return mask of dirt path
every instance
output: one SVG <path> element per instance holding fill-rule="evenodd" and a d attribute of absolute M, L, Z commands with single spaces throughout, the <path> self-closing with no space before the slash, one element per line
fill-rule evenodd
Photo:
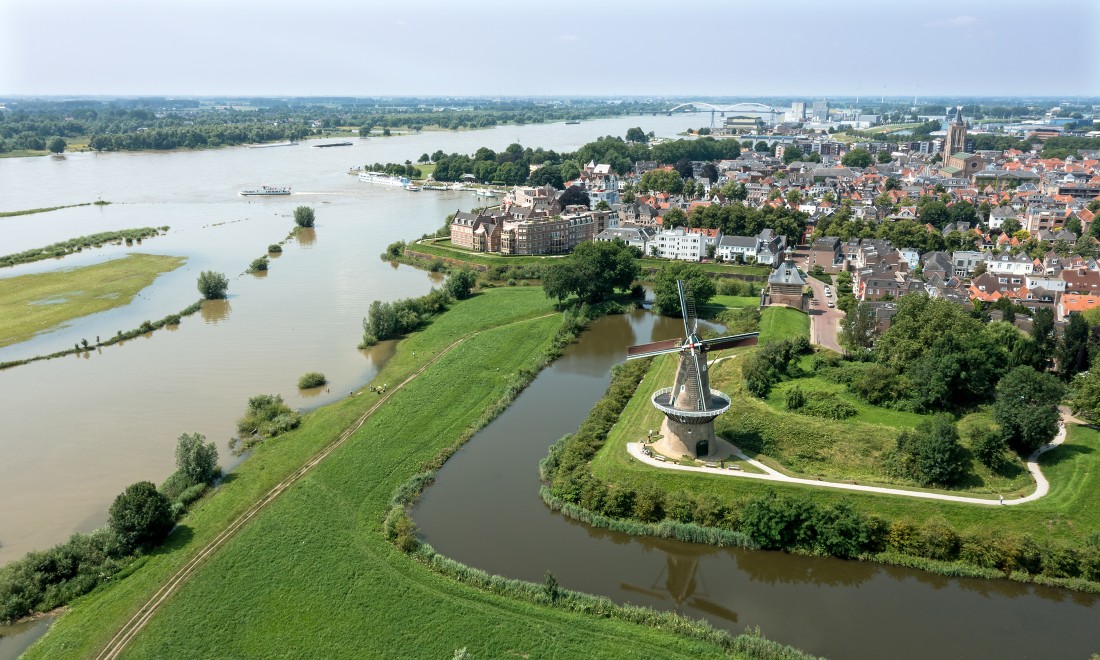
<path fill-rule="evenodd" d="M 628 443 L 627 448 L 631 456 L 638 461 L 657 468 L 718 474 L 725 476 L 804 485 L 813 487 L 876 493 L 989 506 L 1018 505 L 1038 500 L 1049 492 L 1049 482 L 1043 474 L 1037 462 L 1040 456 L 1062 444 L 1066 438 L 1066 423 L 1074 420 L 1066 409 L 1062 409 L 1062 422 L 1054 439 L 1034 452 L 1027 458 L 1026 465 L 1036 484 L 1036 490 L 1025 497 L 1013 499 L 987 498 L 943 494 L 931 492 L 808 479 L 788 476 L 748 456 L 734 445 L 734 452 L 738 458 L 761 470 L 763 474 L 717 468 L 685 466 L 670 462 L 662 462 L 642 453 L 644 442 Z"/>
<path fill-rule="evenodd" d="M 318 465 L 335 450 L 349 440 L 354 433 L 363 426 L 369 417 L 392 396 L 422 374 L 427 368 L 441 359 L 460 344 L 480 334 L 483 330 L 465 335 L 446 347 L 442 351 L 381 397 L 331 443 L 316 454 L 297 470 L 278 484 L 236 519 L 189 560 L 164 584 L 153 595 L 116 634 L 96 657 L 102 660 L 117 658 L 144 627 L 163 603 L 195 573 L 199 567 L 279 495 Z M 554 315 L 546 314 L 540 316 L 517 320 L 491 329 L 496 329 L 517 323 L 527 322 Z M 352 396 L 362 395 L 362 390 Z"/>
<path fill-rule="evenodd" d="M 831 308 L 827 306 L 829 300 L 835 301 L 835 287 L 833 297 L 826 297 L 824 290 L 824 284 L 815 278 L 807 277 L 807 280 L 813 291 L 814 297 L 811 302 L 808 312 L 811 324 L 811 343 L 841 353 L 845 353 L 837 339 L 840 321 L 845 316 L 844 312 L 835 307 Z"/>

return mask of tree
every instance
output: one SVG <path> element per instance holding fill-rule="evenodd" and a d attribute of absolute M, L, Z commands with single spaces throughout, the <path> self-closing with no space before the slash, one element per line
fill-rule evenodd
<path fill-rule="evenodd" d="M 1085 318 L 1080 313 L 1074 312 L 1069 315 L 1068 321 L 1056 348 L 1057 374 L 1067 382 L 1076 374 L 1087 369 L 1089 365 L 1088 343 L 1089 335 L 1089 325 Z"/>
<path fill-rule="evenodd" d="M 455 300 L 463 300 L 470 297 L 471 291 L 476 282 L 476 275 L 472 270 L 466 269 L 456 269 L 451 272 L 443 286 L 444 290 Z"/>
<path fill-rule="evenodd" d="M 64 152 L 67 146 L 66 141 L 61 137 L 54 137 L 47 143 L 47 147 L 50 152 L 56 154 L 60 154 Z"/>
<path fill-rule="evenodd" d="M 570 295 L 577 295 L 583 302 L 596 303 L 605 300 L 616 290 L 628 291 L 640 273 L 640 266 L 637 262 L 637 249 L 619 240 L 608 242 L 585 242 L 578 245 L 571 254 L 544 269 L 543 288 L 547 297 L 563 300 Z"/>
<path fill-rule="evenodd" d="M 128 554 L 140 549 L 145 550 L 153 548 L 163 540 L 173 526 L 173 522 L 170 503 L 166 496 L 156 490 L 155 485 L 147 481 L 143 481 L 131 485 L 115 499 L 109 510 L 109 526 L 116 537 L 122 550 Z"/>
<path fill-rule="evenodd" d="M 1100 423 L 1100 369 L 1094 369 L 1087 372 L 1078 374 L 1072 382 L 1072 410 L 1073 414 L 1091 423 Z"/>
<path fill-rule="evenodd" d="M 899 436 L 894 454 L 887 459 L 894 475 L 912 478 L 923 486 L 951 486 L 960 482 L 965 476 L 968 468 L 965 449 L 959 444 L 958 434 L 952 415 L 940 413 L 921 422 L 912 430 L 906 430 Z"/>
<path fill-rule="evenodd" d="M 682 192 L 683 186 L 683 182 L 680 176 L 676 171 L 664 170 L 652 170 L 643 174 L 639 183 L 639 190 L 665 192 L 676 194 Z"/>
<path fill-rule="evenodd" d="M 890 152 L 886 150 L 878 151 L 876 158 L 877 163 L 882 164 L 889 164 L 892 160 L 892 156 Z"/>
<path fill-rule="evenodd" d="M 183 433 L 179 436 L 175 453 L 177 471 L 193 484 L 212 484 L 219 473 L 218 460 L 218 451 L 214 442 L 204 443 L 205 436 L 196 432 L 192 434 Z"/>
<path fill-rule="evenodd" d="M 1000 425 L 1003 437 L 1010 446 L 1022 455 L 1029 454 L 1051 440 L 1057 434 L 1059 418 L 1058 405 L 1065 393 L 1065 387 L 1054 375 L 1044 372 L 1040 372 L 1029 366 L 1020 366 L 1009 372 L 997 385 L 995 402 L 993 406 L 993 419 Z"/>
<path fill-rule="evenodd" d="M 561 174 L 561 166 L 545 165 L 531 173 L 527 181 L 527 185 L 536 186 L 550 185 L 559 190 L 564 188 L 564 181 Z"/>
<path fill-rule="evenodd" d="M 801 160 L 803 158 L 804 154 L 801 148 L 796 145 L 791 145 L 784 148 L 783 161 L 786 165 L 792 162 Z"/>
<path fill-rule="evenodd" d="M 718 180 L 719 174 L 716 167 L 713 163 L 707 162 L 701 169 L 701 176 L 713 184 Z"/>
<path fill-rule="evenodd" d="M 1055 344 L 1054 321 L 1053 311 L 1049 308 L 1038 308 L 1032 316 L 1032 328 L 1031 332 L 1040 360 L 1040 366 L 1046 366 L 1053 355 L 1053 351 Z"/>
<path fill-rule="evenodd" d="M 646 135 L 640 127 L 627 129 L 626 135 L 626 139 L 628 142 L 643 143 L 649 142 Z"/>
<path fill-rule="evenodd" d="M 294 221 L 298 227 L 307 228 L 314 226 L 315 216 L 314 210 L 310 207 L 304 206 L 300 206 L 294 209 Z"/>
<path fill-rule="evenodd" d="M 662 217 L 662 227 L 669 229 L 688 225 L 688 220 L 684 211 L 679 208 L 673 207 L 668 210 Z"/>
<path fill-rule="evenodd" d="M 590 199 L 588 194 L 580 186 L 571 186 L 562 193 L 558 200 L 562 207 L 573 205 L 582 205 L 587 208 L 590 208 Z"/>
<path fill-rule="evenodd" d="M 430 155 L 425 152 L 419 158 L 417 162 L 422 164 L 427 163 L 431 161 Z"/>
<path fill-rule="evenodd" d="M 753 146 L 753 150 L 757 153 L 771 153 L 772 149 L 766 141 L 761 140 L 756 142 Z"/>
<path fill-rule="evenodd" d="M 876 316 L 873 307 L 867 303 L 860 303 L 851 310 L 841 321 L 841 328 L 838 338 L 839 342 L 845 349 L 857 354 L 866 353 L 871 349 L 878 335 L 878 326 Z"/>
<path fill-rule="evenodd" d="M 846 167 L 858 167 L 863 168 L 868 167 L 872 164 L 873 159 L 869 151 L 865 149 L 857 148 L 851 150 L 842 158 L 841 163 Z"/>
<path fill-rule="evenodd" d="M 676 280 L 683 280 L 686 292 L 691 296 L 697 307 L 705 305 L 716 292 L 714 281 L 697 265 L 684 262 L 663 265 L 654 278 L 653 284 L 655 301 L 654 308 L 657 313 L 667 316 L 681 317 L 681 309 Z"/>
<path fill-rule="evenodd" d="M 203 271 L 198 278 L 197 283 L 197 287 L 204 299 L 223 299 L 226 297 L 229 284 L 228 280 L 224 274 L 212 271 Z"/>

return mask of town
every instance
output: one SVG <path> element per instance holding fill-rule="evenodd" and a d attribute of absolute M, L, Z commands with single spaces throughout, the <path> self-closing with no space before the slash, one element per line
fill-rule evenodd
<path fill-rule="evenodd" d="M 697 130 L 700 139 L 735 139 L 742 148 L 737 158 L 669 163 L 637 161 L 621 172 L 610 164 L 590 161 L 560 190 L 551 185 L 515 186 L 498 206 L 453 214 L 449 238 L 455 248 L 506 255 L 554 255 L 567 253 L 581 242 L 622 240 L 648 257 L 681 261 L 778 266 L 787 256 L 806 272 L 849 273 L 851 293 L 835 300 L 847 312 L 857 303 L 870 303 L 885 328 L 899 297 L 917 292 L 972 307 L 1051 309 L 1058 321 L 1100 305 L 1100 269 L 1093 221 L 1100 204 L 1100 140 L 1096 131 L 1072 133 L 1077 121 L 1056 116 L 999 126 L 999 134 L 973 130 L 961 106 L 947 107 L 942 117 L 912 117 L 933 125 L 925 140 L 867 140 L 836 133 L 836 127 L 871 126 L 881 117 L 844 113 L 833 122 L 827 102 L 815 102 L 808 117 L 805 103 L 799 102 L 767 132 L 761 117 L 727 116 L 723 128 Z M 1091 148 L 1044 158 L 1046 140 L 1075 140 Z M 738 221 L 743 214 L 721 212 L 731 206 L 765 211 L 764 223 Z M 811 303 L 787 297 L 787 303 L 804 309 Z M 648 140 L 640 129 L 632 129 L 627 138 Z M 1007 142 L 1030 148 L 986 148 Z"/>

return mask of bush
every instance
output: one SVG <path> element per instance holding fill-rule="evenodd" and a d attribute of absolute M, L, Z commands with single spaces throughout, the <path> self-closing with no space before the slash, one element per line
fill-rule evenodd
<path fill-rule="evenodd" d="M 277 244 L 272 244 L 268 246 L 267 250 L 269 254 L 279 254 L 283 252 L 281 245 Z"/>
<path fill-rule="evenodd" d="M 949 486 L 957 484 L 966 476 L 969 467 L 965 450 L 958 442 L 958 434 L 953 419 L 949 414 L 941 413 L 919 423 L 915 429 L 903 431 L 898 438 L 896 448 L 886 458 L 887 472 L 893 476 L 912 479 L 923 486 L 942 485 Z"/>
<path fill-rule="evenodd" d="M 841 420 L 854 416 L 858 411 L 853 405 L 841 399 L 831 392 L 815 392 L 809 399 L 805 399 L 799 410 L 800 413 L 828 419 Z"/>
<path fill-rule="evenodd" d="M 298 227 L 307 228 L 314 227 L 315 218 L 315 214 L 312 208 L 305 206 L 299 206 L 294 211 L 294 221 Z"/>
<path fill-rule="evenodd" d="M 459 300 L 464 300 L 470 297 L 471 291 L 476 282 L 477 277 L 473 271 L 466 269 L 455 269 L 448 277 L 444 284 L 443 288 L 452 299 Z M 509 286 L 515 286 L 515 279 L 509 279 Z"/>
<path fill-rule="evenodd" d="M 407 245 L 405 241 L 398 241 L 388 245 L 385 251 L 382 255 L 383 260 L 393 261 L 398 259 L 403 255 Z"/>
<path fill-rule="evenodd" d="M 789 410 L 797 410 L 801 408 L 805 405 L 806 401 L 804 393 L 801 387 L 796 386 L 788 389 L 786 396 L 786 408 Z"/>
<path fill-rule="evenodd" d="M 122 550 L 127 554 L 137 550 L 148 550 L 159 544 L 173 527 L 173 519 L 170 502 L 166 496 L 159 492 L 151 482 L 143 481 L 131 485 L 115 499 L 109 510 L 109 527 L 115 535 Z"/>
<path fill-rule="evenodd" d="M 428 324 L 434 316 L 446 310 L 451 298 L 445 290 L 432 289 L 428 294 L 419 298 L 409 298 L 396 301 L 392 303 L 377 301 L 372 302 L 368 310 L 368 316 L 363 319 L 364 332 L 361 347 L 374 345 L 379 341 L 395 338 L 420 328 Z"/>
<path fill-rule="evenodd" d="M 1008 447 L 1003 437 L 990 428 L 976 428 L 970 433 L 971 448 L 976 458 L 984 465 L 995 471 L 1003 469 L 1009 462 L 1005 454 Z"/>
<path fill-rule="evenodd" d="M 271 438 L 297 427 L 300 422 L 300 415 L 289 408 L 284 402 L 280 395 L 258 395 L 249 399 L 247 414 L 237 422 L 239 437 L 245 440 L 246 447 L 250 443 L 246 440 L 250 438 L 256 439 Z"/>
<path fill-rule="evenodd" d="M 268 261 L 267 257 L 261 257 L 252 261 L 249 267 L 248 272 L 259 272 L 268 270 Z"/>
<path fill-rule="evenodd" d="M 308 372 L 299 378 L 298 385 L 299 389 L 308 389 L 322 386 L 326 384 L 327 380 L 324 374 L 319 372 Z"/>
<path fill-rule="evenodd" d="M 177 473 L 182 475 L 192 484 L 212 484 L 221 472 L 218 463 L 218 452 L 214 442 L 204 443 L 205 437 L 197 432 L 192 434 L 182 433 L 178 439 L 175 454 L 177 469 Z"/>
<path fill-rule="evenodd" d="M 225 299 L 229 284 L 228 279 L 223 274 L 212 271 L 203 271 L 200 275 L 197 282 L 197 287 L 204 299 Z"/>

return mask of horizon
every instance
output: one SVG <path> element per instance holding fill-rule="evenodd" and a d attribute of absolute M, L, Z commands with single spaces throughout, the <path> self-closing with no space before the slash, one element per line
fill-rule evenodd
<path fill-rule="evenodd" d="M 673 14 L 656 1 L 590 6 L 576 0 L 565 0 L 552 11 L 493 0 L 472 0 L 459 6 L 424 0 L 414 15 L 395 7 L 364 7 L 345 0 L 332 0 L 306 14 L 285 0 L 240 0 L 221 4 L 208 0 L 146 4 L 130 0 L 109 0 L 91 5 L 73 0 L 7 0 L 0 11 L 0 95 L 9 98 L 75 97 L 404 98 L 640 98 L 925 98 L 1089 98 L 1100 96 L 1100 44 L 1095 38 L 1100 6 L 1068 0 L 1051 0 L 1038 9 L 1032 4 L 978 0 L 963 5 L 947 0 L 933 0 L 909 11 L 867 0 L 854 0 L 840 7 L 803 0 L 788 0 L 763 6 L 690 0 Z M 1037 47 L 1036 41 L 1057 34 L 1057 53 Z"/>

